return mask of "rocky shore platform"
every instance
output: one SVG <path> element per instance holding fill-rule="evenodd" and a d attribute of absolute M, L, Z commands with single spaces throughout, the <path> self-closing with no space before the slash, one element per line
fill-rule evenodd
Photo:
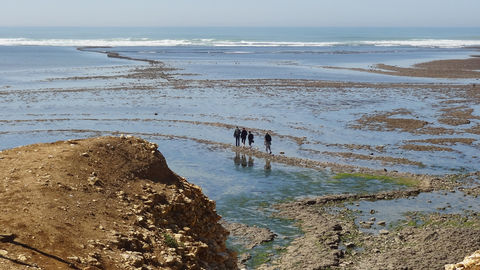
<path fill-rule="evenodd" d="M 258 269 L 421 269 L 474 270 L 480 269 L 480 259 L 478 255 L 480 247 L 480 216 L 474 211 L 466 215 L 434 212 L 428 213 L 420 213 L 412 212 L 406 215 L 406 220 L 396 224 L 388 224 L 383 220 L 379 220 L 374 217 L 377 209 L 370 209 L 371 218 L 365 222 L 356 222 L 356 213 L 346 206 L 366 201 L 380 201 L 414 197 L 423 192 L 430 192 L 424 188 L 414 188 L 409 190 L 381 192 L 374 194 L 346 194 L 328 195 L 283 203 L 276 206 L 279 217 L 296 220 L 304 235 L 294 240 L 284 253 L 267 264 L 263 265 Z M 381 227 L 373 233 L 364 231 L 373 226 Z M 475 193 L 478 197 L 478 188 L 465 192 L 470 194 Z M 472 254 L 466 258 L 464 254 Z"/>

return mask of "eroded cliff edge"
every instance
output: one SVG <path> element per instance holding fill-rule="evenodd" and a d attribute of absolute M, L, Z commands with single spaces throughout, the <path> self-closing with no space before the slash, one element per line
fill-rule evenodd
<path fill-rule="evenodd" d="M 163 156 L 157 149 L 157 145 L 138 138 L 137 137 L 103 137 L 25 146 L 0 152 L 0 241 L 0 269 L 19 269 L 33 267 L 44 269 L 70 268 L 77 269 L 236 269 L 236 255 L 227 249 L 225 243 L 228 233 L 218 222 L 220 217 L 215 210 L 215 202 L 207 198 L 198 186 L 190 183 L 170 170 Z"/>

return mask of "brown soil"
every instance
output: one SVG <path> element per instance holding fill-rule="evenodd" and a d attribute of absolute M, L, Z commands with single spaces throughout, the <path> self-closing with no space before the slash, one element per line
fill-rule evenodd
<path fill-rule="evenodd" d="M 153 269 L 236 269 L 236 257 L 226 249 L 225 243 L 228 233 L 218 222 L 220 218 L 215 211 L 215 203 L 204 196 L 200 188 L 189 183 L 183 178 L 170 171 L 163 156 L 157 149 L 157 145 L 132 137 L 103 137 L 92 139 L 30 145 L 0 152 L 0 202 L 2 206 L 0 220 L 0 269 L 25 269 L 33 267 L 40 269 Z"/>

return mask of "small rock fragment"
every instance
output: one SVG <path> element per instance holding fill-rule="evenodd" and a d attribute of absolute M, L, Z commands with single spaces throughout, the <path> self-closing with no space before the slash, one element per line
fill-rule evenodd
<path fill-rule="evenodd" d="M 386 221 L 379 221 L 377 224 L 381 226 L 385 226 L 386 225 Z"/>
<path fill-rule="evenodd" d="M 379 231 L 379 234 L 384 235 L 390 234 L 389 233 L 389 231 L 384 229 L 383 229 Z"/>

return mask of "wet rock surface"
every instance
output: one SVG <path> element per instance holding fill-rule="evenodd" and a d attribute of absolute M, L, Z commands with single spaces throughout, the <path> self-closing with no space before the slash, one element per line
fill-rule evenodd
<path fill-rule="evenodd" d="M 261 268 L 263 269 L 443 269 L 444 265 L 462 260 L 465 255 L 480 249 L 480 216 L 474 212 L 468 215 L 452 214 L 420 214 L 414 213 L 407 215 L 405 221 L 390 227 L 380 229 L 375 233 L 365 233 L 355 222 L 355 215 L 342 206 L 347 201 L 351 203 L 363 199 L 381 200 L 412 196 L 415 192 L 398 191 L 395 195 L 390 192 L 388 196 L 383 193 L 361 196 L 348 194 L 324 196 L 312 199 L 306 199 L 295 202 L 281 204 L 277 206 L 280 211 L 280 216 L 298 220 L 301 228 L 305 235 L 295 240 L 288 248 L 286 253 Z M 369 222 L 360 225 L 373 225 L 376 221 L 373 217 Z M 384 221 L 377 221 L 381 228 L 385 226 Z M 332 206 L 340 210 L 332 212 Z M 375 214 L 375 208 L 370 211 Z"/>
<path fill-rule="evenodd" d="M 231 223 L 223 221 L 221 222 L 222 226 L 226 228 L 230 233 L 230 235 L 238 241 L 235 241 L 239 243 L 247 249 L 251 249 L 263 243 L 272 241 L 277 235 L 267 228 L 264 228 L 256 226 L 249 226 L 245 224 L 235 223 Z"/>

